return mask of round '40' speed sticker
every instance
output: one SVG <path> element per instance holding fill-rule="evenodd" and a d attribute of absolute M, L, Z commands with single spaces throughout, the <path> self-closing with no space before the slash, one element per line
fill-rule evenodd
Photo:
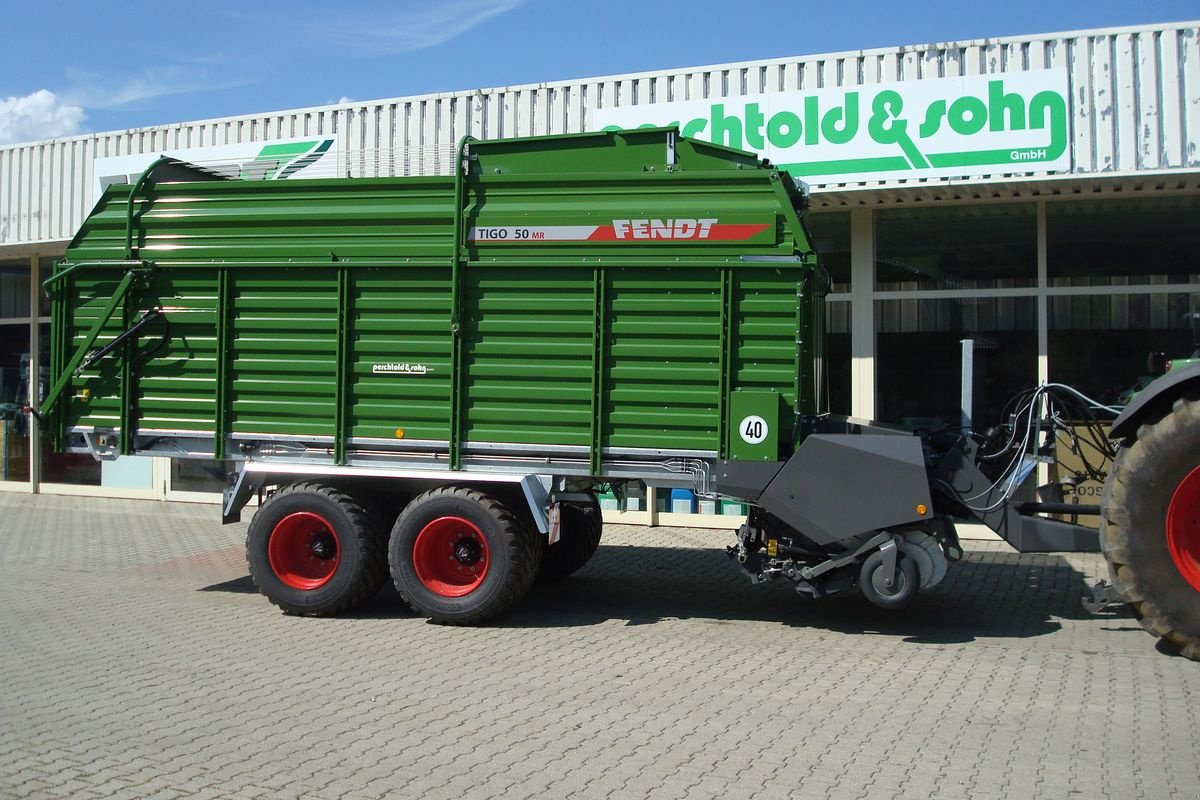
<path fill-rule="evenodd" d="M 756 415 L 751 415 L 743 418 L 739 424 L 739 433 L 744 442 L 751 444 L 759 444 L 765 441 L 769 432 L 768 426 L 766 420 L 760 416 Z"/>

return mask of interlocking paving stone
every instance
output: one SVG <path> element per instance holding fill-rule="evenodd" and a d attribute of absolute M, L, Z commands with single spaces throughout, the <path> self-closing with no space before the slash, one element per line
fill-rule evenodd
<path fill-rule="evenodd" d="M 1017 555 L 1001 544 L 972 544 L 944 583 L 899 614 L 882 613 L 854 596 L 807 603 L 782 584 L 752 586 L 723 555 L 729 532 L 608 525 L 597 557 L 559 585 L 539 586 L 506 617 L 480 628 L 440 627 L 412 616 L 389 586 L 358 612 L 336 619 L 287 618 L 256 593 L 245 571 L 242 525 L 221 526 L 214 506 L 0 493 L 0 681 L 0 797 L 462 798 L 466 797 L 843 798 L 1193 798 L 1200 797 L 1200 665 L 1162 653 L 1123 609 L 1087 616 L 1078 602 L 1087 585 L 1106 574 L 1102 558 L 1093 554 Z"/>

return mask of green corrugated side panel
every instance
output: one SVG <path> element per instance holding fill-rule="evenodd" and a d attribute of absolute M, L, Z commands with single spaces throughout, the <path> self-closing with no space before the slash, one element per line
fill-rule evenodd
<path fill-rule="evenodd" d="M 239 269 L 232 281 L 232 331 L 230 379 L 230 433 L 314 436 L 333 436 L 335 419 L 335 385 L 338 317 L 336 269 L 274 267 Z"/>
<path fill-rule="evenodd" d="M 451 178 L 374 178 L 347 180 L 220 181 L 153 185 L 135 203 L 137 243 L 142 257 L 165 266 L 195 261 L 228 260 L 282 261 L 297 259 L 330 261 L 336 259 L 446 259 L 452 249 L 453 192 Z M 129 186 L 110 186 L 67 254 L 73 260 L 123 258 Z"/>
<path fill-rule="evenodd" d="M 744 255 L 791 255 L 797 242 L 783 226 L 777 199 L 770 189 L 765 171 L 744 171 L 725 173 L 646 173 L 620 177 L 581 175 L 573 185 L 547 176 L 497 176 L 488 181 L 483 205 L 472 207 L 468 225 L 475 229 L 531 226 L 536 234 L 538 226 L 599 227 L 612 231 L 614 219 L 632 223 L 642 220 L 639 231 L 653 235 L 636 239 L 627 228 L 624 240 L 561 241 L 494 241 L 475 239 L 467 244 L 472 263 L 483 264 L 512 257 L 528 263 L 558 264 L 581 258 L 625 259 L 630 261 L 661 259 L 673 264 L 678 259 L 717 261 L 738 260 Z M 721 226 L 737 225 L 761 230 L 742 239 L 679 240 L 654 236 L 656 222 L 665 226 L 681 220 L 718 220 Z"/>
<path fill-rule="evenodd" d="M 135 295 L 134 301 L 141 310 L 161 302 L 170 326 L 160 320 L 153 323 L 140 338 L 138 352 L 142 354 L 141 378 L 137 381 L 140 422 L 141 428 L 176 431 L 214 432 L 215 413 L 217 345 L 216 336 L 217 301 L 217 279 L 215 271 L 190 271 L 170 274 L 159 273 L 153 278 L 149 287 Z"/>
<path fill-rule="evenodd" d="M 446 441 L 449 437 L 449 409 L 451 376 L 450 295 L 450 268 L 370 268 L 357 268 L 350 271 L 353 322 L 350 350 L 350 437 Z"/>
<path fill-rule="evenodd" d="M 734 274 L 734 359 L 731 389 L 773 389 L 779 392 L 790 414 L 785 414 L 786 426 L 780 433 L 780 441 L 787 441 L 791 435 L 791 422 L 796 409 L 798 385 L 796 365 L 797 309 L 800 275 L 798 270 L 766 267 L 755 270 L 743 270 Z"/>
<path fill-rule="evenodd" d="M 608 271 L 609 329 L 605 407 L 604 443 L 607 447 L 718 450 L 717 436 L 720 375 L 720 273 L 714 269 L 655 269 L 617 268 Z"/>
<path fill-rule="evenodd" d="M 775 388 L 791 406 L 796 398 L 796 293 L 804 265 L 746 263 L 743 255 L 787 257 L 809 249 L 802 230 L 788 221 L 772 171 L 759 168 L 753 157 L 678 139 L 676 172 L 664 171 L 665 148 L 660 132 L 605 149 L 605 137 L 558 137 L 552 158 L 536 143 L 481 144 L 467 187 L 465 226 L 556 226 L 612 229 L 614 220 L 720 219 L 722 224 L 755 226 L 752 235 L 735 241 L 670 240 L 470 242 L 463 270 L 463 438 L 466 445 L 496 442 L 590 446 L 592 393 L 601 387 L 600 444 L 604 447 L 719 451 L 722 364 L 721 297 L 723 272 L 731 270 L 734 331 L 729 387 Z M 453 248 L 453 186 L 451 178 L 382 178 L 378 179 L 190 183 L 151 185 L 136 202 L 139 255 L 158 266 L 150 288 L 137 294 L 133 315 L 159 303 L 172 323 L 172 341 L 143 366 L 138 391 L 142 427 L 211 432 L 216 413 L 217 272 L 230 270 L 228 433 L 333 437 L 337 416 L 338 272 L 347 275 L 347 438 L 448 440 L 452 368 L 450 260 Z M 128 187 L 110 187 L 68 251 L 68 259 L 123 258 Z M 66 424 L 114 424 L 119 417 L 118 384 L 102 384 L 104 363 L 95 369 L 93 399 L 84 409 L 73 404 Z M 594 332 L 597 308 L 593 272 L 599 267 L 604 278 L 604 372 L 596 375 Z M 97 299 L 73 302 L 72 332 L 77 342 Z M 120 274 L 106 272 L 92 279 L 111 289 Z M 138 346 L 145 351 L 158 333 L 146 332 Z M 114 320 L 99 343 L 120 332 Z"/>
<path fill-rule="evenodd" d="M 512 267 L 468 270 L 466 281 L 465 358 L 464 441 L 565 445 L 587 447 L 590 439 L 590 414 L 593 346 L 592 339 L 593 284 L 591 270 L 549 272 L 543 269 Z"/>
<path fill-rule="evenodd" d="M 62 400 L 66 408 L 65 415 L 72 425 L 91 427 L 113 428 L 120 426 L 122 403 L 120 387 L 120 361 L 115 358 L 107 358 L 82 371 L 73 379 Z M 73 312 L 67 339 L 68 358 L 77 349 L 100 314 L 101 309 L 113 294 L 123 274 L 117 271 L 103 270 L 75 278 L 73 282 Z M 98 341 L 104 343 L 117 335 L 123 330 L 121 322 L 123 309 L 119 306 L 116 312 L 103 327 Z M 89 397 L 84 400 L 84 389 Z"/>
<path fill-rule="evenodd" d="M 751 153 L 700 140 L 681 137 L 673 128 L 661 127 L 622 131 L 527 137 L 515 139 L 472 142 L 471 151 L 477 165 L 476 173 L 484 175 L 565 174 L 595 173 L 608 176 L 667 171 L 669 158 L 668 141 L 672 142 L 675 162 L 671 167 L 676 170 L 701 171 L 730 171 L 757 168 L 761 160 Z"/>

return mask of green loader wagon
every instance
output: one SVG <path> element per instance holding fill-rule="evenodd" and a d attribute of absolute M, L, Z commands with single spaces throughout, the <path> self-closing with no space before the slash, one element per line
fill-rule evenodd
<path fill-rule="evenodd" d="M 164 157 L 134 184 L 107 187 L 46 284 L 52 303 L 51 387 L 39 410 L 58 447 L 106 459 L 135 454 L 232 461 L 222 517 L 233 522 L 255 492 L 262 500 L 247 530 L 249 570 L 262 593 L 288 613 L 338 614 L 373 594 L 390 572 L 406 602 L 438 623 L 478 623 L 506 610 L 537 580 L 562 579 L 595 553 L 603 527 L 596 493 L 638 483 L 745 501 L 751 511 L 729 553 L 755 581 L 780 577 L 813 598 L 856 588 L 877 605 L 897 609 L 940 581 L 959 552 L 954 519 L 979 518 L 1022 549 L 1075 549 L 1096 543 L 1095 532 L 1018 512 L 994 477 L 979 468 L 971 437 L 950 442 L 828 413 L 823 304 L 830 284 L 804 224 L 805 187 L 752 154 L 682 137 L 672 127 L 461 144 L 453 176 L 242 181 Z"/>

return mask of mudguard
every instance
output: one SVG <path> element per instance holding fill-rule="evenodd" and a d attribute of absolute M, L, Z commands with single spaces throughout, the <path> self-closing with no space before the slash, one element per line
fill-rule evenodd
<path fill-rule="evenodd" d="M 1113 423 L 1110 433 L 1111 439 L 1123 439 L 1136 433 L 1138 427 L 1149 417 L 1157 418 L 1166 412 L 1177 398 L 1190 389 L 1200 389 L 1200 362 L 1178 369 L 1174 369 L 1152 382 L 1129 403 Z"/>

